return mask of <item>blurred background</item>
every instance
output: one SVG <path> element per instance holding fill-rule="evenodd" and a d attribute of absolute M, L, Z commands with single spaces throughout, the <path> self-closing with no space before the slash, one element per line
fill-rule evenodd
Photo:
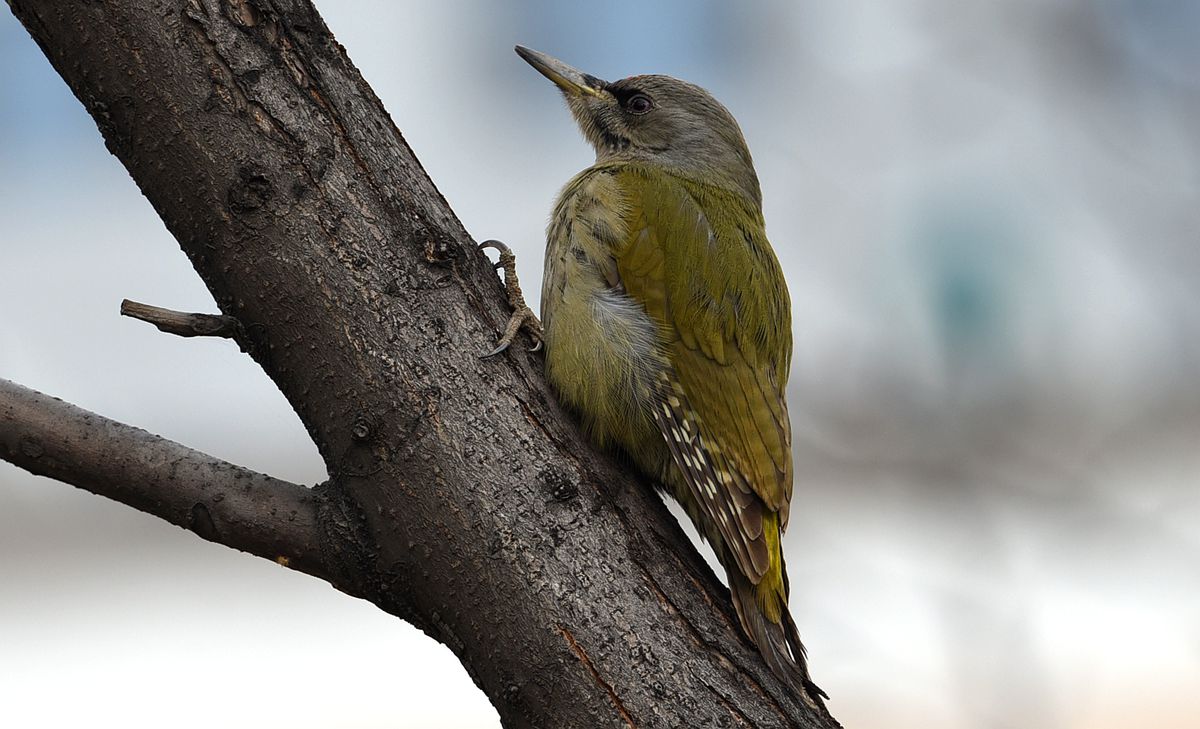
<path fill-rule="evenodd" d="M 794 610 L 834 713 L 849 729 L 1200 727 L 1200 41 L 1200 4 L 1177 0 L 1066 0 L 716 3 L 407 2 L 318 0 L 318 6 L 470 232 L 512 244 L 525 282 L 540 279 L 544 227 L 558 187 L 592 160 L 553 87 L 511 52 L 519 41 L 607 79 L 658 71 L 705 85 L 738 117 L 757 160 L 769 233 L 789 277 L 797 344 L 791 381 L 797 484 L 787 543 Z M 497 716 L 449 651 L 395 618 L 310 578 L 220 547 L 119 505 L 0 463 L 0 726 L 271 727 L 498 727 Z M 123 296 L 182 310 L 215 311 L 211 297 L 78 103 L 10 13 L 0 18 L 0 375 L 248 467 L 311 485 L 325 476 L 314 448 L 274 385 L 228 341 L 179 340 L 116 314 Z"/>

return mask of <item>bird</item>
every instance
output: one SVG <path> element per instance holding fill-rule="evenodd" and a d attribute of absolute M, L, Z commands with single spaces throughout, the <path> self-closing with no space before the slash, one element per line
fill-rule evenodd
<path fill-rule="evenodd" d="M 508 348 L 519 330 L 527 330 L 536 348 L 544 346 L 546 378 L 560 401 L 575 415 L 595 446 L 623 451 L 637 467 L 679 502 L 724 567 L 741 626 L 773 672 L 811 705 L 828 696 L 810 679 L 805 650 L 788 607 L 789 587 L 781 545 L 792 495 L 793 468 L 786 391 L 792 353 L 791 306 L 784 274 L 765 233 L 760 186 L 746 141 L 733 115 L 704 88 L 666 75 L 639 75 L 608 83 L 538 51 L 516 45 L 517 54 L 557 86 L 581 132 L 597 153 L 594 164 L 573 177 L 559 194 L 548 229 L 539 321 L 521 297 L 512 250 L 495 240 L 480 245 L 499 249 L 514 312 L 492 356 Z"/>

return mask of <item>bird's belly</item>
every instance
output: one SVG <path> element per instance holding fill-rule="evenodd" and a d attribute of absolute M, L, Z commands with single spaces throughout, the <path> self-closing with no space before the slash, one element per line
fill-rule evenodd
<path fill-rule="evenodd" d="M 618 445 L 630 453 L 643 469 L 658 474 L 668 453 L 653 418 L 656 382 L 666 363 L 659 341 L 657 327 L 641 306 L 618 289 L 609 288 L 601 278 L 586 276 L 567 276 L 560 286 L 548 287 L 543 300 L 543 316 L 545 320 L 546 374 L 562 402 L 579 414 L 586 433 L 600 446 Z"/>

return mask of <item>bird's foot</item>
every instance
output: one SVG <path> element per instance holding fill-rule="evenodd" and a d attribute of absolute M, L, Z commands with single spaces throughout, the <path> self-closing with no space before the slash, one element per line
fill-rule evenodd
<path fill-rule="evenodd" d="M 515 255 L 507 245 L 497 240 L 488 240 L 479 244 L 480 249 L 492 248 L 500 252 L 499 259 L 494 268 L 504 270 L 504 280 L 507 297 L 513 311 L 501 336 L 493 350 L 481 356 L 484 358 L 491 357 L 504 351 L 508 348 L 519 331 L 525 330 L 534 344 L 529 351 L 536 352 L 542 348 L 544 339 L 542 326 L 536 315 L 525 302 L 516 272 Z"/>

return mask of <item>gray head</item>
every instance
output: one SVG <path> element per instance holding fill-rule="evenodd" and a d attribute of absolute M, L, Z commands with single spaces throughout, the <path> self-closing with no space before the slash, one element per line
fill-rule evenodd
<path fill-rule="evenodd" d="M 620 160 L 639 161 L 659 165 L 678 175 L 742 193 L 756 204 L 761 203 L 761 195 L 751 156 L 737 122 L 726 108 L 701 87 L 664 75 L 636 76 L 608 83 L 544 54 L 517 45 L 516 52 L 561 89 L 570 109 L 585 137 L 595 148 L 598 162 Z"/>

